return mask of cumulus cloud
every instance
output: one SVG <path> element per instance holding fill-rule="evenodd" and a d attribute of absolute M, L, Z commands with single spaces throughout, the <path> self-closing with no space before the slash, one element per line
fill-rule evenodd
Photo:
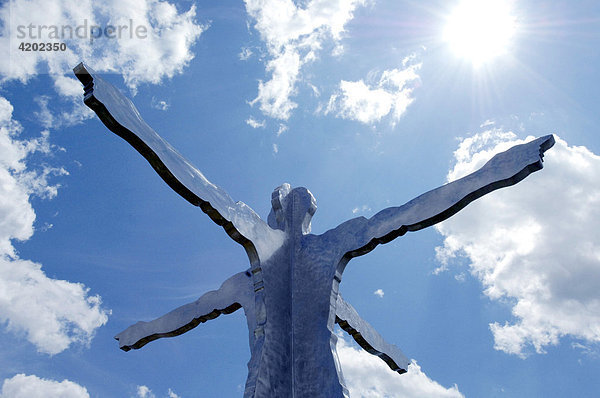
<path fill-rule="evenodd" d="M 488 297 L 512 306 L 512 319 L 497 321 L 489 325 L 494 337 L 496 349 L 524 357 L 532 352 L 543 353 L 546 346 L 558 344 L 562 336 L 570 336 L 583 342 L 600 343 L 600 236 L 597 231 L 600 220 L 600 157 L 584 147 L 569 146 L 567 142 L 555 136 L 557 144 L 545 155 L 545 168 L 513 187 L 497 191 L 473 203 L 452 218 L 436 227 L 444 237 L 444 245 L 437 249 L 437 257 L 442 263 L 441 269 L 448 267 L 456 256 L 468 259 L 471 274 L 480 280 Z M 495 153 L 522 142 L 513 134 L 494 129 L 463 140 L 454 154 L 457 162 L 448 175 L 449 182 L 478 168 Z"/>
<path fill-rule="evenodd" d="M 34 232 L 35 213 L 29 200 L 33 196 L 52 199 L 57 193 L 58 186 L 49 184 L 48 178 L 53 174 L 66 174 L 65 170 L 47 167 L 37 170 L 30 169 L 26 162 L 29 155 L 35 152 L 49 153 L 51 149 L 46 131 L 38 139 L 18 140 L 22 129 L 21 125 L 12 119 L 12 105 L 4 98 L 0 97 L 0 293 L 0 323 L 7 325 L 7 329 L 17 334 L 22 334 L 42 352 L 50 354 L 56 354 L 66 349 L 74 342 L 86 343 L 90 341 L 96 329 L 106 323 L 108 312 L 102 309 L 100 296 L 88 296 L 89 290 L 82 284 L 48 278 L 43 271 L 40 264 L 24 259 L 19 258 L 12 244 L 13 239 L 24 241 L 30 238 Z"/>
<path fill-rule="evenodd" d="M 318 52 L 326 40 L 339 41 L 347 22 L 351 20 L 356 7 L 366 4 L 366 0 L 310 0 L 303 6 L 297 5 L 291 0 L 245 0 L 247 13 L 255 22 L 254 28 L 259 32 L 266 45 L 270 59 L 266 65 L 266 71 L 271 74 L 271 80 L 259 82 L 258 95 L 251 103 L 259 103 L 261 111 L 267 116 L 286 121 L 297 106 L 291 99 L 294 95 L 302 66 L 315 60 Z"/>
<path fill-rule="evenodd" d="M 412 56 L 405 59 L 403 63 L 404 69 L 393 69 L 384 71 L 376 83 L 369 85 L 362 80 L 356 81 L 341 81 L 338 92 L 330 97 L 325 113 L 332 113 L 341 118 L 355 120 L 367 124 L 371 124 L 381 121 L 386 115 L 391 115 L 392 123 L 398 121 L 413 101 L 412 93 L 414 84 L 419 78 L 417 73 L 421 64 L 407 65 L 413 58 Z"/>
<path fill-rule="evenodd" d="M 407 373 L 400 375 L 390 369 L 380 358 L 368 353 L 360 348 L 347 342 L 344 338 L 338 336 L 337 351 L 345 381 L 351 397 L 360 398 L 420 398 L 424 397 L 431 398 L 455 398 L 464 397 L 455 385 L 447 389 L 429 378 L 414 361 L 409 365 Z"/>
<path fill-rule="evenodd" d="M 89 394 L 85 388 L 69 380 L 64 380 L 61 382 L 40 378 L 34 375 L 18 374 L 11 378 L 4 380 L 0 394 L 0 398 L 45 398 L 49 397 L 72 398 L 89 398 Z"/>
<path fill-rule="evenodd" d="M 36 98 L 39 108 L 35 114 L 43 127 L 55 129 L 72 125 L 93 117 L 93 113 L 81 102 L 82 90 L 81 85 L 72 75 L 72 68 L 81 61 L 87 62 L 98 72 L 123 74 L 126 84 L 135 92 L 140 83 L 158 83 L 181 72 L 194 56 L 191 47 L 207 26 L 195 22 L 196 14 L 194 5 L 188 11 L 179 11 L 176 6 L 164 0 L 111 0 L 103 2 L 63 0 L 49 2 L 40 0 L 24 1 L 9 0 L 0 5 L 0 48 L 6 48 L 8 53 L 0 59 L 0 83 L 11 80 L 18 80 L 25 83 L 38 74 L 49 74 L 54 82 L 54 89 L 62 100 L 57 106 L 55 98 L 44 96 Z M 56 51 L 20 51 L 19 44 L 47 42 L 65 44 L 66 48 Z"/>
<path fill-rule="evenodd" d="M 260 102 L 260 108 L 263 113 L 270 117 L 286 120 L 291 116 L 291 112 L 298 105 L 289 99 L 293 94 L 300 69 L 301 63 L 300 55 L 294 46 L 287 46 L 276 58 L 271 60 L 267 63 L 266 70 L 272 74 L 271 80 L 266 82 L 260 81 L 258 89 L 258 95 L 251 103 L 253 106 L 256 102 Z"/>
<path fill-rule="evenodd" d="M 207 26 L 195 23 L 196 10 L 193 5 L 189 10 L 180 12 L 175 5 L 163 0 L 110 0 L 103 2 L 63 0 L 49 2 L 37 0 L 23 2 L 12 0 L 4 3 L 0 10 L 3 33 L 0 37 L 0 47 L 9 49 L 10 54 L 0 60 L 0 75 L 3 80 L 18 79 L 25 83 L 32 77 L 40 73 L 48 73 L 54 76 L 63 76 L 71 73 L 71 69 L 81 60 L 88 62 L 99 72 L 122 73 L 127 84 L 133 88 L 144 82 L 157 83 L 180 72 L 194 56 L 190 48 Z M 63 42 L 67 48 L 63 51 L 35 51 L 25 52 L 18 50 L 19 42 Z"/>
<path fill-rule="evenodd" d="M 137 386 L 137 394 L 139 398 L 154 398 L 155 396 L 152 392 L 147 386 L 143 385 L 139 386 Z"/>

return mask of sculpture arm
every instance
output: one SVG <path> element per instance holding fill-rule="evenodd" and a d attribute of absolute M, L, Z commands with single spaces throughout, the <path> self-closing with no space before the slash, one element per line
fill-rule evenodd
<path fill-rule="evenodd" d="M 143 119 L 130 99 L 126 97 L 116 88 L 101 78 L 89 67 L 81 63 L 74 68 L 74 73 L 84 86 L 84 103 L 94 111 L 100 119 L 111 131 L 127 141 L 131 145 L 146 159 L 162 179 L 175 191 L 192 204 L 199 207 L 216 223 L 224 228 L 228 235 L 248 250 L 254 248 L 265 258 L 276 249 L 278 243 L 284 241 L 281 232 L 272 229 L 248 206 L 242 202 L 234 202 L 224 190 L 211 182 L 197 169 L 154 131 Z"/>
<path fill-rule="evenodd" d="M 397 346 L 387 343 L 371 325 L 361 318 L 353 307 L 342 299 L 341 295 L 338 294 L 336 309 L 336 321 L 342 329 L 352 336 L 359 345 L 368 352 L 379 357 L 393 370 L 401 374 L 407 372 L 409 363 L 407 358 Z"/>
<path fill-rule="evenodd" d="M 217 318 L 220 314 L 229 314 L 244 306 L 247 316 L 253 316 L 254 301 L 252 279 L 249 272 L 243 272 L 237 274 L 225 281 L 218 290 L 207 292 L 196 301 L 182 306 L 161 317 L 149 322 L 139 322 L 129 327 L 115 337 L 119 342 L 120 348 L 125 351 L 132 349 L 138 349 L 150 342 L 159 338 L 176 336 L 184 333 L 209 320 Z"/>
<path fill-rule="evenodd" d="M 342 241 L 347 242 L 347 254 L 350 258 L 364 254 L 372 250 L 379 244 L 388 242 L 410 231 L 416 231 L 438 223 L 452 216 L 471 202 L 497 189 L 513 185 L 519 182 L 535 171 L 542 169 L 543 153 L 554 145 L 554 139 L 551 134 L 520 145 L 516 145 L 504 152 L 497 154 L 482 167 L 473 173 L 423 194 L 401 206 L 384 209 L 369 219 L 357 218 L 340 225 L 336 229 L 343 237 Z"/>

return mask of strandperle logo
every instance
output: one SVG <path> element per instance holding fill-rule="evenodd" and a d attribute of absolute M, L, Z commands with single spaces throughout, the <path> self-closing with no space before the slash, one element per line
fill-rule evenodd
<path fill-rule="evenodd" d="M 144 25 L 135 25 L 132 19 L 129 19 L 128 23 L 120 25 L 114 25 L 110 24 L 103 26 L 94 24 L 90 24 L 88 20 L 84 19 L 83 23 L 75 26 L 71 25 L 41 25 L 31 23 L 27 25 L 18 25 L 16 28 L 16 38 L 22 40 L 61 40 L 88 39 L 91 41 L 102 38 L 111 39 L 121 39 L 125 38 L 132 39 L 145 39 L 148 35 L 148 28 Z"/>

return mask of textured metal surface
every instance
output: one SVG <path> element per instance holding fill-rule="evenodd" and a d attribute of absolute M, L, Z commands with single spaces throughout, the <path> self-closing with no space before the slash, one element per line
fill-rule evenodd
<path fill-rule="evenodd" d="M 115 337 L 119 342 L 120 348 L 126 351 L 140 348 L 152 341 L 160 338 L 177 336 L 191 330 L 199 324 L 216 318 L 220 315 L 232 313 L 240 308 L 244 309 L 250 331 L 254 331 L 256 322 L 255 317 L 254 296 L 251 273 L 247 271 L 236 274 L 224 282 L 218 290 L 208 292 L 192 303 L 180 307 L 159 318 L 149 322 L 138 322 L 119 334 Z M 252 347 L 252 333 L 250 337 Z"/>
<path fill-rule="evenodd" d="M 405 373 L 410 362 L 400 349 L 394 345 L 387 343 L 371 325 L 361 318 L 353 307 L 342 299 L 341 295 L 338 295 L 336 309 L 336 321 L 344 331 L 350 334 L 359 345 L 368 352 L 381 358 L 391 369 L 400 373 Z"/>
<path fill-rule="evenodd" d="M 338 323 L 367 351 L 378 356 L 399 373 L 406 371 L 409 362 L 398 348 L 389 344 L 342 299 L 338 290 L 345 267 L 350 259 L 367 253 L 376 247 L 410 231 L 416 231 L 448 218 L 474 200 L 496 189 L 515 184 L 531 173 L 542 168 L 542 156 L 555 142 L 551 135 L 517 146 L 495 156 L 479 170 L 463 178 L 428 192 L 399 207 L 385 209 L 369 219 L 361 217 L 350 220 L 321 235 L 310 234 L 310 221 L 316 210 L 316 200 L 306 188 L 291 188 L 289 184 L 284 184 L 272 193 L 272 209 L 265 224 L 245 203 L 233 201 L 225 191 L 210 182 L 145 123 L 130 100 L 81 63 L 73 70 L 85 86 L 85 102 L 109 129 L 126 140 L 145 157 L 167 184 L 187 200 L 201 208 L 237 242 L 243 245 L 250 260 L 251 270 L 236 275 L 224 282 L 219 290 L 207 293 L 195 302 L 181 307 L 154 321 L 136 323 L 117 336 L 122 349 L 138 348 L 157 338 L 174 336 L 185 332 L 205 321 L 243 307 L 247 316 L 251 351 L 245 397 L 340 397 L 347 396 L 335 350 L 334 323 Z"/>

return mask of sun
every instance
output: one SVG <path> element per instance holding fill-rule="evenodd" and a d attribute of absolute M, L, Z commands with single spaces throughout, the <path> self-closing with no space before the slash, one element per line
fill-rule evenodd
<path fill-rule="evenodd" d="M 455 54 L 470 61 L 476 67 L 480 66 L 499 56 L 506 54 L 516 31 L 516 19 L 507 0 L 462 0 L 448 16 L 446 26 L 444 30 L 443 37 Z"/>

